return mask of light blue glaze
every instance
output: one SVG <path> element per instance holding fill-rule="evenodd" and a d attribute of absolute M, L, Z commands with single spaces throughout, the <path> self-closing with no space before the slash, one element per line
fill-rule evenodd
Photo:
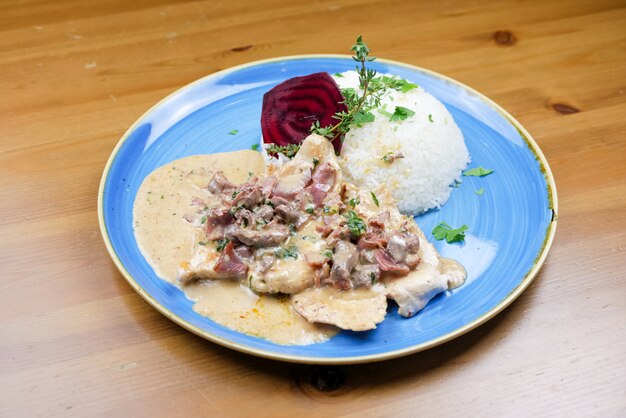
<path fill-rule="evenodd" d="M 459 84 L 430 73 L 392 63 L 375 61 L 371 66 L 380 72 L 396 74 L 418 84 L 445 104 L 463 133 L 472 158 L 471 167 L 481 166 L 494 169 L 495 173 L 483 178 L 465 177 L 444 207 L 415 218 L 430 240 L 433 226 L 444 220 L 455 228 L 466 223 L 469 227 L 466 243 L 450 245 L 440 241 L 434 243 L 442 255 L 455 258 L 467 268 L 470 277 L 463 287 L 437 297 L 415 317 L 408 319 L 399 317 L 394 306 L 376 330 L 362 333 L 344 332 L 325 343 L 308 346 L 282 346 L 232 331 L 196 314 L 181 291 L 156 277 L 137 247 L 132 228 L 132 210 L 134 198 L 143 179 L 154 169 L 175 159 L 196 154 L 248 149 L 260 136 L 259 120 L 263 93 L 277 83 L 290 77 L 321 71 L 332 73 L 353 69 L 354 63 L 349 58 L 327 57 L 306 57 L 259 63 L 205 78 L 175 93 L 146 114 L 128 134 L 113 160 L 103 188 L 103 218 L 112 247 L 121 263 L 136 282 L 163 307 L 187 322 L 213 335 L 239 345 L 241 349 L 272 357 L 296 356 L 305 361 L 345 358 L 355 362 L 364 356 L 381 356 L 434 341 L 456 331 L 493 310 L 520 285 L 542 251 L 553 215 L 547 191 L 548 185 L 535 155 L 510 121 L 479 96 Z M 476 195 L 474 191 L 482 187 L 486 190 L 483 196 Z M 233 128 L 239 130 L 238 135 L 228 135 Z"/>

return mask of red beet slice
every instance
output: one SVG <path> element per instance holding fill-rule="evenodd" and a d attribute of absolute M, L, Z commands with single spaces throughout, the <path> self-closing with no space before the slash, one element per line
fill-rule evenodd
<path fill-rule="evenodd" d="M 284 146 L 291 144 L 300 144 L 310 133 L 311 126 L 317 119 L 322 127 L 336 124 L 338 120 L 332 117 L 336 112 L 348 110 L 346 105 L 342 103 L 344 99 L 338 86 L 331 76 L 325 72 L 320 72 L 305 76 L 291 78 L 276 86 L 264 94 L 261 118 L 261 125 L 264 142 Z M 332 139 L 336 153 L 339 154 L 341 147 L 341 142 L 339 136 Z"/>

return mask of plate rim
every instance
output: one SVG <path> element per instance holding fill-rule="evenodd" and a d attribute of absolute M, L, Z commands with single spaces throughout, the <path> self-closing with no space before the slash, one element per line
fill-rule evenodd
<path fill-rule="evenodd" d="M 488 97 L 463 83 L 450 77 L 422 67 L 388 59 L 376 58 L 380 62 L 424 73 L 462 88 L 475 95 L 482 101 L 500 114 L 514 127 L 519 131 L 526 144 L 539 163 L 541 173 L 545 178 L 548 197 L 548 204 L 553 213 L 552 219 L 546 228 L 543 244 L 531 267 L 517 286 L 495 306 L 474 320 L 442 336 L 425 342 L 400 349 L 381 353 L 358 356 L 336 357 L 316 357 L 286 354 L 250 347 L 213 334 L 186 321 L 155 300 L 146 290 L 141 287 L 123 265 L 111 243 L 104 218 L 104 194 L 111 167 L 122 146 L 134 130 L 159 106 L 173 97 L 207 80 L 246 68 L 268 63 L 312 59 L 352 59 L 350 55 L 340 54 L 304 54 L 277 57 L 247 62 L 209 74 L 179 88 L 160 100 L 146 111 L 126 130 L 113 149 L 103 170 L 98 191 L 97 207 L 99 228 L 108 253 L 118 270 L 135 291 L 155 309 L 178 325 L 207 340 L 237 351 L 273 360 L 305 364 L 358 364 L 392 359 L 424 351 L 457 338 L 480 326 L 501 312 L 522 294 L 535 278 L 545 261 L 553 243 L 558 220 L 558 201 L 556 184 L 548 162 L 539 146 L 527 130 L 507 111 Z"/>

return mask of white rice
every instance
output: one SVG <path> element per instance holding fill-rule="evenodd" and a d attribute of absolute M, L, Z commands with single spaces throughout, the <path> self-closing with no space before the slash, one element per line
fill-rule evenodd
<path fill-rule="evenodd" d="M 382 183 L 387 185 L 397 202 L 400 211 L 406 214 L 419 214 L 429 209 L 439 207 L 446 203 L 452 190 L 452 184 L 460 179 L 461 172 L 467 165 L 470 159 L 462 133 L 443 104 L 420 87 L 405 93 L 392 90 L 381 100 L 386 112 L 393 114 L 396 106 L 401 106 L 412 110 L 416 114 L 402 121 L 391 121 L 388 117 L 374 110 L 375 120 L 360 127 L 354 127 L 346 134 L 341 153 L 340 163 L 346 177 L 362 189 L 372 189 Z M 358 75 L 354 70 L 342 73 L 343 77 L 334 77 L 341 88 L 351 87 L 358 90 Z M 382 160 L 386 153 L 401 152 L 405 157 L 389 163 Z"/>

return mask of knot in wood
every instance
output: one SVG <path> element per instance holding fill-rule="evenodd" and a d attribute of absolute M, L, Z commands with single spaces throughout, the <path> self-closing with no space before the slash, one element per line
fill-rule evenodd
<path fill-rule="evenodd" d="M 493 34 L 493 38 L 497 45 L 504 46 L 512 46 L 517 42 L 517 38 L 515 36 L 512 32 L 507 30 L 497 31 Z"/>

